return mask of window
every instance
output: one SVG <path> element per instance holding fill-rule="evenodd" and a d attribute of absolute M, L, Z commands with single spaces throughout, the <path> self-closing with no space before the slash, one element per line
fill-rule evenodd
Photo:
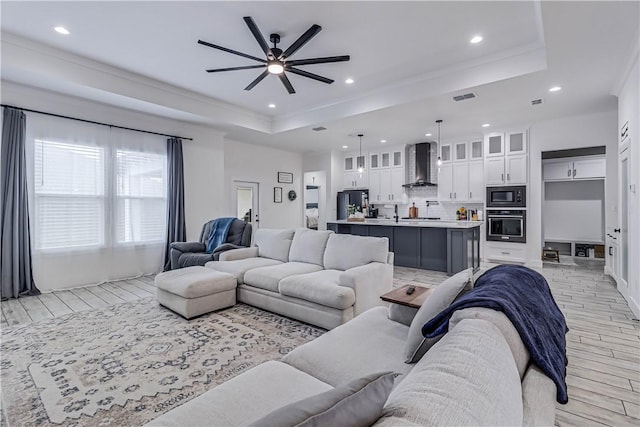
<path fill-rule="evenodd" d="M 36 248 L 43 249 L 95 246 L 104 245 L 105 181 L 105 155 L 104 148 L 94 146 L 41 140 L 35 140 L 35 174 L 34 178 L 35 196 L 35 222 L 37 231 L 35 235 Z"/>
<path fill-rule="evenodd" d="M 164 240 L 166 217 L 166 155 L 162 154 L 85 144 L 35 139 L 34 153 L 35 215 L 35 249 L 46 250 L 52 249 L 100 247 L 138 243 L 158 243 Z"/>
<path fill-rule="evenodd" d="M 166 156 L 153 153 L 117 150 L 116 155 L 117 230 L 117 243 L 147 242 L 163 240 L 166 217 L 166 183 Z"/>

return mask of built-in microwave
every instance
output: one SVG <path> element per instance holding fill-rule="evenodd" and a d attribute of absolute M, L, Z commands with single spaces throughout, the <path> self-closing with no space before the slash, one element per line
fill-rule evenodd
<path fill-rule="evenodd" d="M 526 208 L 526 186 L 505 186 L 501 187 L 486 187 L 486 208 Z"/>

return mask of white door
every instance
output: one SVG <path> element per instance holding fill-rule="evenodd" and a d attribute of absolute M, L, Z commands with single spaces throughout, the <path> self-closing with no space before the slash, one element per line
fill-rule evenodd
<path fill-rule="evenodd" d="M 506 166 L 506 177 L 505 184 L 527 184 L 527 155 L 519 155 L 517 156 L 508 156 L 505 158 Z"/>
<path fill-rule="evenodd" d="M 380 192 L 381 198 L 385 202 L 392 201 L 391 175 L 391 169 L 387 168 L 385 169 L 381 169 L 380 174 Z"/>
<path fill-rule="evenodd" d="M 484 201 L 484 195 L 485 191 L 483 171 L 483 161 L 473 161 L 468 163 L 469 169 L 469 201 L 476 201 L 480 202 Z"/>
<path fill-rule="evenodd" d="M 438 180 L 438 197 L 439 201 L 448 201 L 453 199 L 453 172 L 452 163 L 443 164 L 443 165 L 439 167 Z"/>
<path fill-rule="evenodd" d="M 344 175 L 344 179 L 343 188 L 346 189 L 351 189 L 356 187 L 356 176 L 357 172 L 345 172 Z"/>
<path fill-rule="evenodd" d="M 625 149 L 620 155 L 619 160 L 619 186 L 619 228 L 614 230 L 614 234 L 618 239 L 618 260 L 619 264 L 617 286 L 620 293 L 626 298 L 628 294 L 628 279 L 629 263 L 628 254 L 629 250 L 628 233 L 628 220 L 630 213 L 630 207 L 629 200 L 630 196 L 629 181 L 629 149 Z"/>
<path fill-rule="evenodd" d="M 487 158 L 485 164 L 486 168 L 486 185 L 500 185 L 504 183 L 505 173 L 505 161 L 504 157 L 497 157 L 495 158 Z"/>
<path fill-rule="evenodd" d="M 259 228 L 259 185 L 257 182 L 233 181 L 233 206 L 235 206 L 235 216 L 251 224 L 254 230 Z"/>
<path fill-rule="evenodd" d="M 468 201 L 469 185 L 469 172 L 468 163 L 454 163 L 453 168 L 453 199 L 457 201 Z"/>

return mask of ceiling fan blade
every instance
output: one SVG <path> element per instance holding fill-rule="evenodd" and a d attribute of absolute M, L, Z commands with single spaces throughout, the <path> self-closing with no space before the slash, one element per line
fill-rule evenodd
<path fill-rule="evenodd" d="M 248 91 L 252 89 L 254 87 L 261 81 L 269 74 L 268 70 L 264 69 L 266 70 L 261 74 L 247 86 L 244 90 Z"/>
<path fill-rule="evenodd" d="M 292 55 L 309 41 L 322 30 L 321 26 L 314 24 L 304 33 L 283 53 L 280 58 L 284 59 Z"/>
<path fill-rule="evenodd" d="M 210 43 L 202 40 L 198 40 L 198 44 L 199 44 L 223 51 L 250 59 L 264 63 L 268 62 L 264 59 L 259 58 L 230 49 Z"/>
<path fill-rule="evenodd" d="M 270 49 L 266 41 L 253 20 L 249 15 L 243 18 L 250 30 L 256 40 L 265 54 L 265 55 L 269 56 L 271 54 Z"/>
<path fill-rule="evenodd" d="M 289 65 L 294 65 L 292 66 L 315 64 L 328 63 L 350 61 L 350 55 L 345 55 L 343 56 L 338 56 L 315 58 L 295 60 L 292 60 L 285 62 Z"/>
<path fill-rule="evenodd" d="M 264 65 L 254 65 L 250 66 L 243 66 L 226 68 L 216 69 L 209 69 L 205 71 L 209 73 L 228 71 L 241 70 L 263 68 L 266 66 Z"/>
<path fill-rule="evenodd" d="M 292 85 L 289 80 L 286 76 L 284 72 L 280 74 L 277 75 L 287 90 L 289 94 L 293 94 L 296 93 Z"/>
<path fill-rule="evenodd" d="M 286 67 L 286 71 L 306 77 L 325 83 L 330 84 L 334 82 L 334 80 L 315 74 L 302 70 L 291 67 Z"/>

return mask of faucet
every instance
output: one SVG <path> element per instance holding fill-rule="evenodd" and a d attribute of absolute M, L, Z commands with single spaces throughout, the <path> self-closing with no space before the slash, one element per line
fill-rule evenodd
<path fill-rule="evenodd" d="M 396 223 L 400 222 L 399 221 L 398 210 L 398 204 L 394 205 L 394 218 Z"/>

